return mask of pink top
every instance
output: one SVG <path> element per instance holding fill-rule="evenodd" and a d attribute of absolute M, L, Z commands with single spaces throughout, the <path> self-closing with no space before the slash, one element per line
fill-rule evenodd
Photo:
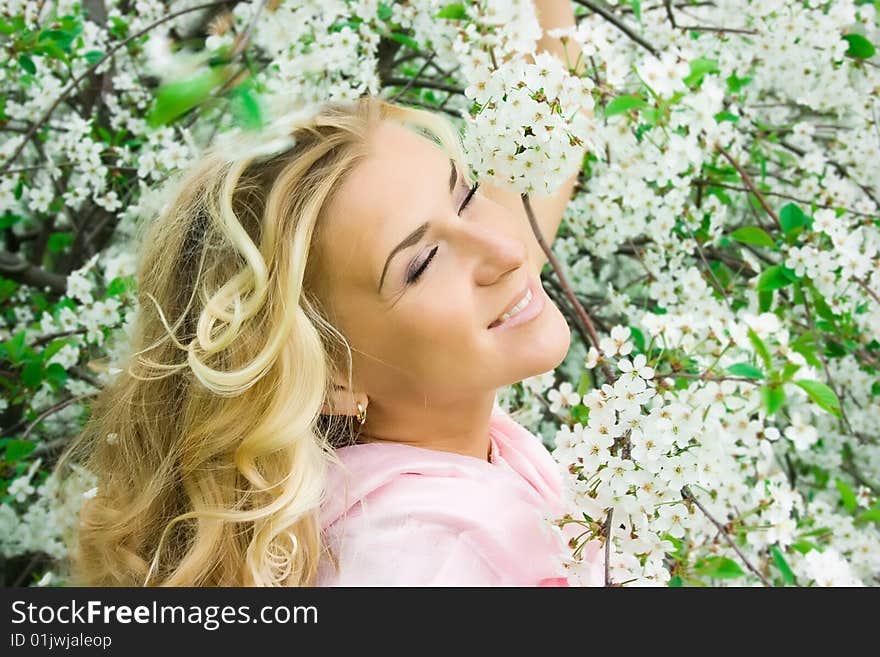
<path fill-rule="evenodd" d="M 367 443 L 337 448 L 337 454 L 349 472 L 347 497 L 343 469 L 331 463 L 326 500 L 320 515 L 325 538 L 340 560 L 338 576 L 327 559 L 322 560 L 315 586 L 568 586 L 563 558 L 572 552 L 564 543 L 579 531 L 574 523 L 565 526 L 575 532 L 557 530 L 545 518 L 563 516 L 560 467 L 539 440 L 505 413 L 496 402 L 490 421 L 491 462 L 465 455 L 396 443 Z"/>

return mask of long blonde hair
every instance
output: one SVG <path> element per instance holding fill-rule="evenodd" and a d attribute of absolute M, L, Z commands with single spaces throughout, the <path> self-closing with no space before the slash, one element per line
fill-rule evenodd
<path fill-rule="evenodd" d="M 321 228 L 320 214 L 347 174 L 367 153 L 367 132 L 378 120 L 391 119 L 424 131 L 462 164 L 464 160 L 458 134 L 448 121 L 436 114 L 365 96 L 352 103 L 329 103 L 304 124 L 290 127 L 294 145 L 278 155 L 244 156 L 215 147 L 209 150 L 176 181 L 172 200 L 142 234 L 137 279 L 138 309 L 123 370 L 96 398 L 83 431 L 70 444 L 55 467 L 58 476 L 68 463 L 77 462 L 98 477 L 98 494 L 82 503 L 79 525 L 68 538 L 72 586 L 309 586 L 314 582 L 320 558 L 330 558 L 320 527 L 319 510 L 325 496 L 326 471 L 341 433 L 351 436 L 351 423 L 321 413 L 336 374 L 351 382 L 351 350 L 344 336 L 330 324 L 309 284 L 317 265 L 308 258 Z"/>

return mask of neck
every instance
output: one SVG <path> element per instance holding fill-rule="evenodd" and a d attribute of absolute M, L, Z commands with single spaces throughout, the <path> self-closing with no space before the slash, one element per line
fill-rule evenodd
<path fill-rule="evenodd" d="M 393 442 L 469 456 L 488 461 L 490 452 L 489 424 L 496 391 L 492 390 L 484 394 L 472 395 L 467 399 L 444 403 L 429 402 L 417 405 L 398 401 L 387 403 L 377 398 L 371 398 L 368 409 L 367 419 L 360 432 L 359 442 Z"/>

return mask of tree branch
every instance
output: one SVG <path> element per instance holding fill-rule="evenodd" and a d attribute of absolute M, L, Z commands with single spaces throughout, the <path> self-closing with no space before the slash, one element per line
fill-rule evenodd
<path fill-rule="evenodd" d="M 605 552 L 604 575 L 604 583 L 605 587 L 610 587 L 615 586 L 611 580 L 610 571 L 610 557 L 611 535 L 611 526 L 614 508 L 610 506 L 608 513 L 604 529 L 605 537 L 604 554 Z"/>
<path fill-rule="evenodd" d="M 764 209 L 767 213 L 774 221 L 777 228 L 781 229 L 781 224 L 779 218 L 770 206 L 762 194 L 757 189 L 751 178 L 739 163 L 722 147 L 718 144 L 717 148 L 718 152 L 724 156 L 737 171 L 743 181 L 749 189 L 757 198 Z"/>
<path fill-rule="evenodd" d="M 578 4 L 598 14 L 603 18 L 629 37 L 633 41 L 647 50 L 656 57 L 659 57 L 659 50 L 642 38 L 631 28 L 608 9 L 593 0 L 573 0 Z"/>
<path fill-rule="evenodd" d="M 521 194 L 521 198 L 534 234 L 539 244 L 553 267 L 565 295 L 576 311 L 576 316 L 583 329 L 589 336 L 595 347 L 599 350 L 599 339 L 592 320 L 577 298 L 572 290 L 568 280 L 555 256 L 545 241 L 533 211 L 528 194 Z M 601 367 L 609 383 L 615 379 L 607 363 L 602 363 Z"/>
<path fill-rule="evenodd" d="M 32 264 L 22 259 L 18 256 L 5 250 L 0 250 L 0 273 L 15 281 L 40 288 L 48 286 L 61 296 L 67 291 L 67 280 L 65 276 L 47 271 L 41 267 Z"/>
<path fill-rule="evenodd" d="M 747 568 L 757 576 L 765 586 L 772 586 L 771 582 L 751 564 L 736 544 L 730 537 L 725 527 L 719 523 L 695 497 L 690 490 L 688 485 L 684 485 L 680 491 L 683 498 L 697 506 L 702 513 L 713 523 L 730 546 L 735 551 Z"/>

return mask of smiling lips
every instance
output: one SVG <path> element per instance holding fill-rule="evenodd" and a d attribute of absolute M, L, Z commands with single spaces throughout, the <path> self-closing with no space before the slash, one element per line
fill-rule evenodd
<path fill-rule="evenodd" d="M 487 327 L 489 329 L 512 326 L 525 322 L 539 314 L 543 307 L 543 299 L 542 295 L 538 294 L 534 281 L 530 281 L 527 289 L 523 293 L 519 295 L 517 301 L 510 307 L 498 318 Z"/>

